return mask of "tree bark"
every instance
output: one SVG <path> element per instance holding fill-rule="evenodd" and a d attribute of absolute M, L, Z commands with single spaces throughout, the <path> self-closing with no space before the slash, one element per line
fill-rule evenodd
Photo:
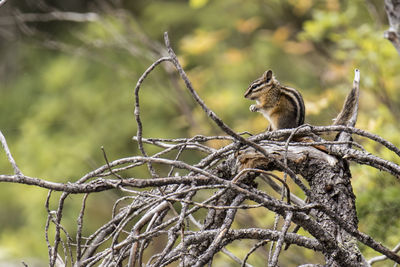
<path fill-rule="evenodd" d="M 216 174 L 225 179 L 231 179 L 238 174 L 241 169 L 248 168 L 256 168 L 268 171 L 285 171 L 275 163 L 284 160 L 286 154 L 287 167 L 303 177 L 309 184 L 309 204 L 320 204 L 328 208 L 351 227 L 357 228 L 358 222 L 355 206 L 355 196 L 350 181 L 351 177 L 348 162 L 344 159 L 329 155 L 313 147 L 293 147 L 289 146 L 287 152 L 282 146 L 270 145 L 264 145 L 263 148 L 267 150 L 270 155 L 269 159 L 251 148 L 243 149 L 238 158 L 232 157 L 216 168 Z M 321 243 L 326 262 L 324 266 L 368 266 L 364 258 L 358 249 L 356 239 L 339 226 L 337 222 L 321 210 L 313 210 L 312 214 L 316 218 L 312 218 L 303 212 L 294 212 L 292 221 L 309 232 Z M 228 211 L 217 211 L 210 209 L 203 229 L 219 229 L 225 223 Z M 214 201 L 213 205 L 232 205 L 232 201 L 240 199 L 235 205 L 247 198 L 238 198 L 239 194 L 229 190 Z M 191 251 L 196 256 L 201 255 L 210 247 L 211 239 Z M 242 186 L 256 187 L 254 180 L 257 176 L 251 173 L 244 178 Z M 273 211 L 285 216 L 286 212 L 272 207 L 267 207 Z M 191 263 L 196 262 L 193 257 Z"/>

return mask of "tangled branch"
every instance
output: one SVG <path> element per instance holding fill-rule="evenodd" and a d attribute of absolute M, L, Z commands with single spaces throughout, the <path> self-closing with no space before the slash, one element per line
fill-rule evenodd
<path fill-rule="evenodd" d="M 359 136 L 380 144 L 400 156 L 400 150 L 389 142 L 378 136 L 353 127 L 343 126 L 318 126 L 304 125 L 296 129 L 289 129 L 263 133 L 246 138 L 234 131 L 209 109 L 194 89 L 176 56 L 165 33 L 165 44 L 169 55 L 156 60 L 143 74 L 135 86 L 135 117 L 138 128 L 134 138 L 142 155 L 109 161 L 104 150 L 106 164 L 86 174 L 76 181 L 64 184 L 27 176 L 20 171 L 11 155 L 4 136 L 0 133 L 0 140 L 14 171 L 13 175 L 0 175 L 0 182 L 22 183 L 48 189 L 49 193 L 45 204 L 48 214 L 45 230 L 49 254 L 50 267 L 58 263 L 79 266 L 92 266 L 99 263 L 103 266 L 126 264 L 130 266 L 164 266 L 177 261 L 183 266 L 201 266 L 212 263 L 216 254 L 223 253 L 243 266 L 251 266 L 247 260 L 258 248 L 276 240 L 275 248 L 271 247 L 270 266 L 277 266 L 284 242 L 321 252 L 328 266 L 369 266 L 358 248 L 357 241 L 379 252 L 385 257 L 400 264 L 400 256 L 357 229 L 358 221 L 347 161 L 352 161 L 382 170 L 400 179 L 400 166 L 371 154 L 354 141 L 326 141 L 322 139 L 313 143 L 289 142 L 296 135 L 304 136 L 329 132 L 342 132 Z M 204 111 L 227 136 L 196 136 L 189 138 L 168 139 L 143 137 L 143 124 L 141 120 L 140 97 L 140 87 L 155 68 L 166 61 L 175 67 L 190 93 Z M 117 190 L 123 196 L 114 203 L 111 219 L 88 236 L 83 233 L 87 200 L 93 194 L 109 190 Z M 272 212 L 284 220 L 281 229 L 267 229 L 263 226 L 234 228 L 238 211 L 253 210 L 266 213 Z M 66 202 L 70 194 L 83 194 L 81 209 L 77 218 L 76 229 L 68 229 L 62 224 Z M 238 240 L 253 240 L 254 244 L 243 260 L 225 248 Z M 126 173 L 144 165 L 148 167 L 149 177 L 125 177 Z M 62 191 L 56 210 L 51 210 L 50 205 L 53 201 L 52 191 Z M 191 153 L 200 159 L 196 164 L 189 164 L 183 156 L 183 152 Z M 208 141 L 223 140 L 231 142 L 218 149 L 211 147 Z M 160 148 L 161 152 L 151 155 L 145 150 L 144 143 Z M 292 186 L 272 171 L 284 172 L 294 182 Z M 311 237 L 302 236 L 292 229 L 302 227 Z M 307 200 L 300 199 L 294 192 L 301 191 L 306 195 Z M 275 198 L 272 191 L 282 194 L 283 198 Z M 148 250 L 155 252 L 150 257 L 144 253 Z M 171 160 L 171 153 L 175 153 Z"/>

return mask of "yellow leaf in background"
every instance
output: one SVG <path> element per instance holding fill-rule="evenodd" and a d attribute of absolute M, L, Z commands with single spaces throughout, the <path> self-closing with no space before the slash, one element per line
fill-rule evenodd
<path fill-rule="evenodd" d="M 215 149 L 218 149 L 231 143 L 232 143 L 231 141 L 227 140 L 211 140 L 206 142 L 206 145 Z"/>
<path fill-rule="evenodd" d="M 311 115 L 312 114 L 319 114 L 321 110 L 327 107 L 329 103 L 329 95 L 324 95 L 320 97 L 319 96 L 318 101 L 305 101 L 305 103 L 307 114 Z"/>
<path fill-rule="evenodd" d="M 223 88 L 221 88 L 221 90 L 212 94 L 211 93 L 209 97 L 207 97 L 207 102 L 211 108 L 212 109 L 218 111 L 222 111 L 228 109 L 229 109 L 230 106 L 235 104 L 235 100 L 237 100 L 237 95 L 231 90 Z"/>
<path fill-rule="evenodd" d="M 330 63 L 329 66 L 328 70 L 323 73 L 321 77 L 324 82 L 330 82 L 338 80 L 348 76 L 351 72 L 352 64 L 340 64 Z"/>
<path fill-rule="evenodd" d="M 368 118 L 367 130 L 369 130 L 373 132 L 377 129 L 377 127 L 379 124 L 379 122 L 375 119 Z"/>
<path fill-rule="evenodd" d="M 254 117 L 250 120 L 251 122 L 251 128 L 248 129 L 250 129 L 257 133 L 261 132 L 266 130 L 269 124 L 269 123 L 263 115 L 259 113 L 253 115 L 256 117 Z"/>
<path fill-rule="evenodd" d="M 283 43 L 285 41 L 289 38 L 290 34 L 293 31 L 288 27 L 290 26 L 281 26 L 276 29 L 272 36 L 274 42 L 275 42 L 279 44 Z"/>
<path fill-rule="evenodd" d="M 221 30 L 212 32 L 201 30 L 197 30 L 193 35 L 187 36 L 183 38 L 180 44 L 182 50 L 187 53 L 196 55 L 204 53 L 208 51 L 213 48 L 216 44 L 226 36 L 225 32 Z"/>
<path fill-rule="evenodd" d="M 379 78 L 379 81 L 389 93 L 391 93 L 395 94 L 398 89 L 398 79 L 395 79 L 398 77 L 395 77 L 387 75 L 387 76 L 383 78 Z"/>
<path fill-rule="evenodd" d="M 210 76 L 211 76 L 210 72 L 203 68 L 199 67 L 195 67 L 188 71 L 188 74 L 190 78 L 191 82 L 193 86 L 197 92 L 202 92 L 205 88 L 205 84 L 210 80 Z"/>
<path fill-rule="evenodd" d="M 261 19 L 258 17 L 254 17 L 247 19 L 239 19 L 236 24 L 236 28 L 239 32 L 248 34 L 249 33 L 253 32 L 256 29 L 261 25 Z"/>
<path fill-rule="evenodd" d="M 326 6 L 328 10 L 333 11 L 338 11 L 340 8 L 340 2 L 337 0 L 326 0 Z"/>
<path fill-rule="evenodd" d="M 223 56 L 227 63 L 239 63 L 243 60 L 244 56 L 243 52 L 240 50 L 235 48 L 231 48 L 226 51 Z"/>
<path fill-rule="evenodd" d="M 304 15 L 312 6 L 313 2 L 312 0 L 289 0 L 289 2 L 294 8 L 294 12 L 295 14 L 301 16 L 299 15 Z"/>
<path fill-rule="evenodd" d="M 178 55 L 178 59 L 182 67 L 185 68 L 187 65 L 187 61 L 185 56 L 183 55 Z"/>
<path fill-rule="evenodd" d="M 300 55 L 305 54 L 313 50 L 314 48 L 314 47 L 311 42 L 305 41 L 299 42 L 289 41 L 284 43 L 284 48 L 285 52 L 292 54 Z"/>
<path fill-rule="evenodd" d="M 195 9 L 197 8 L 201 8 L 202 7 L 208 3 L 208 0 L 189 0 L 189 6 Z"/>

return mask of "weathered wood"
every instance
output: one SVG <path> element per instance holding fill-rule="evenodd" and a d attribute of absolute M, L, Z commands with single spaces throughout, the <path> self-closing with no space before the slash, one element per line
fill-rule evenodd
<path fill-rule="evenodd" d="M 241 151 L 238 157 L 232 157 L 218 166 L 215 171 L 222 179 L 232 179 L 243 168 L 257 168 L 268 171 L 283 171 L 275 161 L 283 162 L 286 158 L 287 167 L 306 180 L 310 189 L 309 204 L 319 204 L 327 207 L 341 219 L 346 222 L 352 227 L 357 228 L 358 221 L 355 206 L 355 198 L 350 181 L 351 175 L 347 161 L 328 154 L 313 147 L 289 146 L 286 151 L 282 146 L 270 144 L 262 146 L 271 156 L 267 158 L 250 147 Z M 321 210 L 313 210 L 314 219 L 302 212 L 295 212 L 292 221 L 309 231 L 322 245 L 326 261 L 326 266 L 367 266 L 366 262 L 359 250 L 355 238 L 350 235 L 343 229 L 334 220 Z M 210 209 L 203 230 L 218 229 L 225 223 L 227 212 Z M 213 205 L 230 205 L 239 194 L 233 190 L 228 190 L 214 201 Z M 256 187 L 254 180 L 257 174 L 249 173 L 242 181 L 242 186 Z M 197 255 L 202 255 L 209 246 L 212 239 L 190 251 Z M 269 207 L 273 211 L 283 215 L 285 211 Z M 310 220 L 319 227 L 311 230 Z M 245 200 L 248 196 L 240 199 Z"/>

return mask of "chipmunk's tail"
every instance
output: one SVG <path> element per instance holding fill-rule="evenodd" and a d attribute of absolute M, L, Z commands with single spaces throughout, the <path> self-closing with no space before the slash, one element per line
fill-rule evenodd
<path fill-rule="evenodd" d="M 356 122 L 358 111 L 359 88 L 360 74 L 360 72 L 357 68 L 355 71 L 355 77 L 353 83 L 353 87 L 349 94 L 347 96 L 341 111 L 335 119 L 333 125 L 341 125 L 354 127 Z"/>

